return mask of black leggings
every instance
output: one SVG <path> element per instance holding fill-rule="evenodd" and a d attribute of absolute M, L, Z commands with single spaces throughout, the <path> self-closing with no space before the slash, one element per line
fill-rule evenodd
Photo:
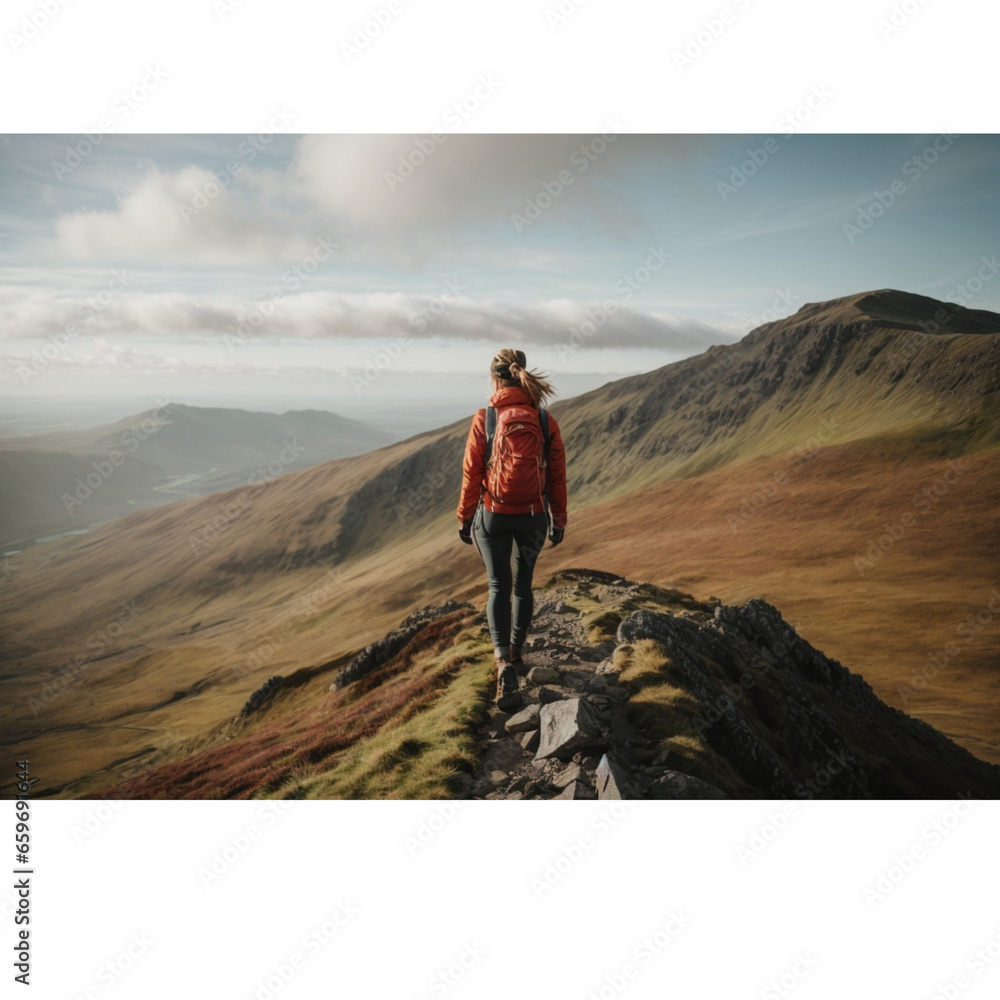
<path fill-rule="evenodd" d="M 496 655 L 504 659 L 510 658 L 510 645 L 523 646 L 533 613 L 532 578 L 536 561 L 547 537 L 548 517 L 543 511 L 537 514 L 505 514 L 493 513 L 480 506 L 474 519 L 472 535 L 486 566 L 489 581 L 488 620 Z M 513 630 L 511 599 L 513 589 Z M 511 565 L 512 552 L 514 556 L 513 573 Z"/>

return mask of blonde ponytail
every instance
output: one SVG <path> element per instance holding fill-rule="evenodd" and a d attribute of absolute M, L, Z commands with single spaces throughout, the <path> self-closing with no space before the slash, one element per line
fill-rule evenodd
<path fill-rule="evenodd" d="M 536 407 L 542 406 L 555 391 L 544 372 L 526 370 L 526 358 L 524 352 L 514 349 L 503 349 L 495 355 L 491 364 L 491 373 L 496 380 L 507 386 L 519 385 L 527 394 Z"/>

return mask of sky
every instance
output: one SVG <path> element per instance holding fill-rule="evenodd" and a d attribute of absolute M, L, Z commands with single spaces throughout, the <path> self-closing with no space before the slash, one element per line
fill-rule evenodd
<path fill-rule="evenodd" d="M 432 427 L 462 415 L 487 396 L 489 358 L 502 345 L 525 349 L 530 367 L 548 371 L 563 397 L 739 339 L 762 322 L 793 313 L 803 304 L 888 286 L 1000 312 L 1000 281 L 973 280 L 1000 249 L 1000 137 L 980 134 L 824 135 L 801 132 L 791 123 L 768 135 L 631 135 L 613 116 L 591 134 L 466 134 L 448 129 L 429 135 L 298 135 L 287 132 L 291 117 L 275 105 L 262 131 L 248 135 L 122 135 L 96 127 L 89 135 L 9 135 L 0 140 L 0 410 L 4 428 L 25 426 L 24 414 L 110 419 L 166 401 L 276 410 L 311 407 L 388 421 L 406 412 Z"/>

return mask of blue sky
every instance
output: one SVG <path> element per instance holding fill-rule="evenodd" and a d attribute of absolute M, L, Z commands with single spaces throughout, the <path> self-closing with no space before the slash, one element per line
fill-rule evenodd
<path fill-rule="evenodd" d="M 289 135 L 279 106 L 260 135 L 101 135 L 92 149 L 83 135 L 8 135 L 0 145 L 0 380 L 6 400 L 70 397 L 129 401 L 157 394 L 185 402 L 279 409 L 301 403 L 345 411 L 453 396 L 457 408 L 483 394 L 482 373 L 497 346 L 518 345 L 570 395 L 620 374 L 646 370 L 740 337 L 756 325 L 810 302 L 888 286 L 951 300 L 986 259 L 1000 251 L 1000 139 L 993 135 L 631 135 L 610 117 L 605 132 L 582 135 Z M 1000 311 L 1000 283 L 986 281 L 964 304 Z M 865 209 L 894 189 L 893 201 L 865 226 Z M 614 305 L 603 320 L 594 310 L 603 302 Z"/>

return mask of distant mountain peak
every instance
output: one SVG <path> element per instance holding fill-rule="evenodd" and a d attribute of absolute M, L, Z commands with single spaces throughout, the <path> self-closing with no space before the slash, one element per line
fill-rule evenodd
<path fill-rule="evenodd" d="M 984 310 L 970 309 L 952 302 L 947 302 L 923 295 L 891 288 L 882 288 L 824 301 L 807 303 L 791 316 L 767 325 L 769 329 L 807 323 L 811 326 L 869 323 L 881 328 L 910 330 L 932 334 L 987 334 L 1000 332 L 1000 314 Z"/>

